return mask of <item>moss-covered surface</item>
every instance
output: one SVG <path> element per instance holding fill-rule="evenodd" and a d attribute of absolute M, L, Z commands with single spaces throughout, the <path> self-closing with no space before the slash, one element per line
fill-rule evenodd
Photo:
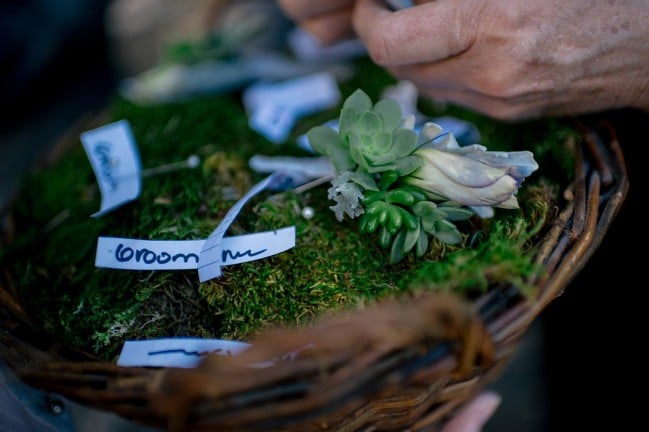
<path fill-rule="evenodd" d="M 327 200 L 326 185 L 301 194 L 263 192 L 251 201 L 229 229 L 228 236 L 296 225 L 296 248 L 267 259 L 224 268 L 223 277 L 200 285 L 196 271 L 154 272 L 108 270 L 93 267 L 97 236 L 105 235 L 147 239 L 202 239 L 208 236 L 240 195 L 263 177 L 248 170 L 247 159 L 254 154 L 307 156 L 291 141 L 284 146 L 273 145 L 248 128 L 247 119 L 236 94 L 152 107 L 139 107 L 117 97 L 108 109 L 108 122 L 126 118 L 131 124 L 145 168 L 182 160 L 192 153 L 202 156 L 202 168 L 144 178 L 141 198 L 100 218 L 89 218 L 100 206 L 95 177 L 80 143 L 54 167 L 27 175 L 14 209 L 17 228 L 15 243 L 0 250 L 0 267 L 12 271 L 24 307 L 48 329 L 73 345 L 112 360 L 125 339 L 186 335 L 244 340 L 270 325 L 305 325 L 323 313 L 348 308 L 363 307 L 376 299 L 401 295 L 413 289 L 453 290 L 470 296 L 498 282 L 511 282 L 526 290 L 524 279 L 538 270 L 531 262 L 532 247 L 554 216 L 559 205 L 559 194 L 571 177 L 573 160 L 568 147 L 578 134 L 560 119 L 516 124 L 499 123 L 457 108 L 420 107 L 427 115 L 451 114 L 475 122 L 490 150 L 532 149 L 541 168 L 527 180 L 519 194 L 521 210 L 500 210 L 492 220 L 472 220 L 459 225 L 466 238 L 460 247 L 434 244 L 424 259 L 408 258 L 395 266 L 386 266 L 388 252 L 377 247 L 374 237 L 360 234 L 353 221 L 337 222 Z M 385 86 L 394 83 L 389 76 L 366 61 L 359 61 L 355 78 L 340 84 L 344 97 L 361 87 L 376 101 Z M 337 108 L 303 120 L 294 131 L 294 137 L 338 115 Z M 315 209 L 315 217 L 306 220 L 300 213 L 306 205 Z"/>

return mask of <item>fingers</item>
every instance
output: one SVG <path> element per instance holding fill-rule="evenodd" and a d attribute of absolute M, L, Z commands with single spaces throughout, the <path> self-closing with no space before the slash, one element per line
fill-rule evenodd
<path fill-rule="evenodd" d="M 357 34 L 364 42 L 373 60 L 378 64 L 385 66 L 401 65 L 437 61 L 461 53 L 470 47 L 476 31 L 476 18 L 480 11 L 469 9 L 478 3 L 472 0 L 437 0 L 394 12 L 390 11 L 382 0 L 358 0 L 354 9 L 353 24 Z"/>
<path fill-rule="evenodd" d="M 318 39 L 323 44 L 330 44 L 336 41 L 352 37 L 354 33 L 351 23 L 353 8 L 347 8 L 321 15 L 313 19 L 307 19 L 301 22 L 300 26 Z"/>
<path fill-rule="evenodd" d="M 354 35 L 353 29 L 351 23 L 351 17 L 355 0 L 278 0 L 278 4 L 283 10 L 285 14 L 291 18 L 302 28 L 313 35 L 322 43 L 326 45 L 342 39 L 348 38 Z"/>
<path fill-rule="evenodd" d="M 351 9 L 354 4 L 354 0 L 324 0 L 320 1 L 316 0 L 278 0 L 278 4 L 289 17 L 297 21 L 301 21 L 342 9 L 348 8 Z"/>
<path fill-rule="evenodd" d="M 544 107 L 542 103 L 545 99 L 539 99 L 535 101 L 513 101 L 505 99 L 483 95 L 467 89 L 425 88 L 420 90 L 422 95 L 428 97 L 435 101 L 451 103 L 481 113 L 498 120 L 505 121 L 517 121 L 534 118 L 547 114 L 558 114 L 560 111 L 551 111 Z"/>
<path fill-rule="evenodd" d="M 491 417 L 498 407 L 501 401 L 501 397 L 497 394 L 492 392 L 484 392 L 478 396 L 462 409 L 443 427 L 441 432 L 480 432 L 484 426 Z"/>

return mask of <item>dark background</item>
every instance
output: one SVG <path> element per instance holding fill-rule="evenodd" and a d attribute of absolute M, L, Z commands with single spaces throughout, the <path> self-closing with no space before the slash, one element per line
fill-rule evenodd
<path fill-rule="evenodd" d="M 550 431 L 602 429 L 626 430 L 635 425 L 642 410 L 638 403 L 644 399 L 645 361 L 639 350 L 645 340 L 639 332 L 644 323 L 641 299 L 647 287 L 645 276 L 647 235 L 644 212 L 639 208 L 646 181 L 640 170 L 644 148 L 649 141 L 647 134 L 648 114 L 633 110 L 617 110 L 605 114 L 616 126 L 626 159 L 631 187 L 625 203 L 599 249 L 564 294 L 552 302 L 525 336 L 516 356 L 503 375 L 492 387 L 503 395 L 503 403 L 486 428 L 487 431 Z M 5 1 L 0 4 L 0 84 L 2 111 L 0 118 L 0 210 L 7 205 L 21 174 L 68 129 L 85 114 L 102 107 L 115 90 L 120 74 L 115 67 L 107 40 L 104 17 L 109 1 L 62 0 L 55 2 L 43 1 Z M 92 419 L 107 420 L 94 412 L 79 411 L 79 430 L 101 431 L 103 426 Z M 115 430 L 124 430 L 125 425 L 119 424 Z M 107 421 L 102 430 L 110 430 Z"/>

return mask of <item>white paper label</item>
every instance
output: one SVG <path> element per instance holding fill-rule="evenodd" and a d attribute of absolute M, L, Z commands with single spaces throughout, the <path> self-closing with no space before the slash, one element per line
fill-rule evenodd
<path fill-rule="evenodd" d="M 250 127 L 275 143 L 280 143 L 285 141 L 298 118 L 317 112 L 334 107 L 341 101 L 341 94 L 336 79 L 331 73 L 325 72 L 318 73 L 276 83 L 260 83 L 249 87 L 244 91 L 243 100 L 249 119 Z"/>
<path fill-rule="evenodd" d="M 200 264 L 198 270 L 200 283 L 220 276 L 221 272 L 220 267 L 224 264 L 222 259 L 224 248 L 222 244 L 224 235 L 245 204 L 253 197 L 268 187 L 274 180 L 276 174 L 272 174 L 251 188 L 226 214 L 221 222 L 204 243 L 200 252 Z"/>
<path fill-rule="evenodd" d="M 125 342 L 117 362 L 118 366 L 133 367 L 173 367 L 190 368 L 197 367 L 206 355 L 236 356 L 247 349 L 252 345 L 244 342 L 213 339 L 187 338 L 179 338 L 167 338 L 147 340 L 133 340 Z M 313 346 L 308 345 L 303 348 L 280 356 L 250 365 L 254 368 L 264 368 L 272 366 L 280 362 L 293 361 L 298 353 L 303 349 Z"/>
<path fill-rule="evenodd" d="M 250 345 L 243 342 L 212 339 L 186 338 L 165 338 L 165 339 L 126 341 L 117 361 L 117 365 L 132 367 L 178 367 L 189 368 L 196 367 L 206 355 L 211 354 L 228 356 L 237 354 L 247 349 Z"/>
<path fill-rule="evenodd" d="M 360 39 L 347 39 L 330 44 L 323 44 L 319 41 L 310 33 L 298 27 L 296 27 L 288 33 L 287 38 L 288 45 L 295 57 L 303 61 L 318 62 L 331 62 L 356 58 L 367 54 L 367 49 Z"/>
<path fill-rule="evenodd" d="M 281 104 L 263 104 L 254 111 L 249 119 L 249 124 L 252 129 L 258 132 L 271 142 L 276 144 L 280 144 L 286 141 L 297 120 L 297 115 L 293 112 L 291 108 Z"/>
<path fill-rule="evenodd" d="M 138 197 L 141 191 L 141 165 L 138 150 L 129 124 L 125 119 L 82 133 L 80 138 L 95 174 L 101 194 L 101 201 L 100 210 L 91 216 L 95 217 L 100 216 Z"/>
<path fill-rule="evenodd" d="M 201 250 L 206 240 L 169 241 L 165 240 L 144 240 L 114 237 L 99 237 L 97 247 L 95 263 L 96 267 L 127 270 L 176 270 L 195 269 L 199 268 Z M 222 265 L 234 265 L 265 258 L 285 251 L 295 246 L 295 226 L 276 230 L 232 237 L 223 238 L 220 259 Z"/>

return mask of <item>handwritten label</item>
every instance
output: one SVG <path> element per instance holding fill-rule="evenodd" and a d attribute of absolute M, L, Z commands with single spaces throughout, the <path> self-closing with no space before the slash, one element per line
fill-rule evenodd
<path fill-rule="evenodd" d="M 267 139 L 275 144 L 280 144 L 286 141 L 297 120 L 297 116 L 294 112 L 292 108 L 282 104 L 263 104 L 250 115 L 249 120 L 250 127 L 261 134 Z"/>
<path fill-rule="evenodd" d="M 227 356 L 235 355 L 247 349 L 250 345 L 243 342 L 212 339 L 186 338 L 167 338 L 150 340 L 126 341 L 116 363 L 120 366 L 142 367 L 146 366 L 155 367 L 178 367 L 189 368 L 196 367 L 206 355 L 211 354 Z"/>
<path fill-rule="evenodd" d="M 138 197 L 141 191 L 141 165 L 138 150 L 129 124 L 125 119 L 111 124 L 82 133 L 80 138 L 96 177 L 101 194 L 101 201 L 100 210 L 91 216 L 98 217 Z"/>
<path fill-rule="evenodd" d="M 200 252 L 200 264 L 198 270 L 200 283 L 220 276 L 221 272 L 220 268 L 223 264 L 222 251 L 224 248 L 222 244 L 224 235 L 245 204 L 253 197 L 268 187 L 274 181 L 277 174 L 274 173 L 252 187 L 226 214 L 221 222 L 204 243 Z"/>
<path fill-rule="evenodd" d="M 201 253 L 205 240 L 168 241 L 164 240 L 143 240 L 114 237 L 99 237 L 97 247 L 95 263 L 96 267 L 129 270 L 174 270 L 199 269 Z M 223 238 L 219 258 L 222 265 L 234 265 L 265 258 L 285 251 L 295 246 L 295 226 L 276 230 L 232 237 Z"/>
<path fill-rule="evenodd" d="M 206 355 L 236 356 L 247 349 L 252 345 L 244 342 L 213 339 L 187 338 L 161 338 L 163 339 L 139 340 L 131 340 L 125 342 L 117 362 L 118 366 L 133 367 L 173 367 L 192 368 L 198 366 Z M 310 344 L 302 348 L 267 360 L 249 365 L 254 368 L 263 368 L 272 366 L 282 362 L 294 361 L 299 352 L 314 346 Z"/>
<path fill-rule="evenodd" d="M 327 109 L 335 107 L 341 101 L 341 94 L 335 77 L 330 72 L 322 72 L 275 83 L 261 83 L 250 86 L 243 92 L 243 102 L 249 117 L 250 127 L 258 132 L 274 143 L 280 143 L 286 140 L 295 123 L 300 118 Z"/>

